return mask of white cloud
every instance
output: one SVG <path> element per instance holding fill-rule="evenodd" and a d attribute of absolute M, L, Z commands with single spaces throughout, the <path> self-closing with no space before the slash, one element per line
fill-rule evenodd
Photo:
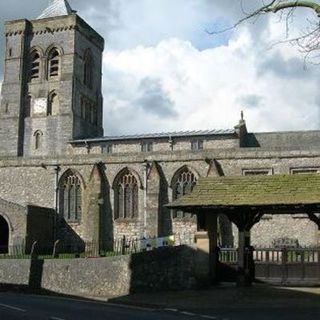
<path fill-rule="evenodd" d="M 110 50 L 105 52 L 104 59 L 105 125 L 107 133 L 130 133 L 139 132 L 233 127 L 239 119 L 240 110 L 244 109 L 249 129 L 257 131 L 270 130 L 282 130 L 313 129 L 319 127 L 319 99 L 317 95 L 319 84 L 318 76 L 312 69 L 304 70 L 302 61 L 292 53 L 285 55 L 286 50 L 277 48 L 266 51 L 263 40 L 258 47 L 252 34 L 245 27 L 238 31 L 237 36 L 226 45 L 201 51 L 194 47 L 190 42 L 175 38 L 163 40 L 157 46 L 151 47 L 140 46 L 133 49 L 120 51 Z M 139 104 L 139 94 L 142 82 L 148 79 L 161 85 L 162 96 L 170 102 L 174 112 L 164 117 L 150 105 L 150 112 Z M 250 103 L 250 97 L 259 97 L 255 106 Z M 248 105 L 242 105 L 247 101 Z M 297 61 L 302 63 L 297 65 Z"/>
<path fill-rule="evenodd" d="M 205 31 L 206 27 L 211 30 L 231 25 L 244 15 L 237 0 L 133 0 L 97 0 L 90 2 L 83 0 L 70 0 L 72 7 L 106 38 L 106 50 L 104 56 L 104 113 L 106 133 L 122 133 L 149 132 L 171 130 L 231 127 L 237 123 L 241 109 L 245 109 L 245 115 L 250 130 L 314 129 L 319 127 L 319 109 L 320 101 L 318 68 L 311 66 L 305 71 L 303 67 L 303 58 L 296 49 L 287 45 L 270 48 L 272 43 L 285 37 L 285 22 L 279 22 L 277 16 L 268 15 L 260 19 L 253 24 L 247 23 L 232 32 L 218 36 L 210 36 Z M 2 26 L 4 19 L 36 17 L 47 4 L 47 0 L 35 0 L 20 7 L 20 0 L 13 0 L 9 3 L 4 2 L 0 4 Z M 310 16 L 310 11 L 299 10 L 300 14 L 295 13 L 295 23 L 291 25 L 291 35 L 299 34 Z M 247 1 L 245 10 L 249 11 L 262 1 Z M 0 40 L 0 50 L 3 49 L 4 36 Z M 0 66 L 0 78 L 3 73 Z"/>

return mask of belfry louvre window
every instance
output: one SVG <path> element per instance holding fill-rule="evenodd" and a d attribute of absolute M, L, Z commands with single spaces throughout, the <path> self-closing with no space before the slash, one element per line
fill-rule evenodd
<path fill-rule="evenodd" d="M 38 52 L 37 51 L 33 51 L 31 54 L 30 59 L 30 68 L 29 72 L 30 76 L 30 80 L 34 79 L 38 79 L 40 76 L 40 56 Z"/>
<path fill-rule="evenodd" d="M 138 184 L 137 180 L 131 172 L 127 171 L 119 178 L 116 186 L 115 195 L 115 219 L 132 219 L 138 217 Z"/>
<path fill-rule="evenodd" d="M 82 198 L 82 192 L 81 181 L 79 177 L 74 173 L 70 172 L 70 173 L 66 175 L 60 186 L 60 214 L 64 217 L 66 221 L 73 222 L 80 222 L 81 218 Z"/>
<path fill-rule="evenodd" d="M 57 49 L 52 49 L 49 54 L 48 59 L 48 73 L 49 77 L 56 77 L 59 75 L 60 59 L 59 53 Z"/>
<path fill-rule="evenodd" d="M 194 173 L 189 170 L 188 168 L 185 168 L 178 174 L 174 182 L 173 187 L 173 200 L 176 200 L 183 196 L 188 194 L 192 192 L 193 189 L 197 182 L 197 179 Z M 191 217 L 191 213 L 186 213 L 179 210 L 174 210 L 173 213 L 173 218 L 180 218 Z"/>

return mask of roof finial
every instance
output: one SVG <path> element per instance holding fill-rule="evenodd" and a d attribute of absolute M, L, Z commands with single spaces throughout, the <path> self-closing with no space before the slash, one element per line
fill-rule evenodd
<path fill-rule="evenodd" d="M 244 113 L 242 109 L 241 112 L 241 121 L 244 121 Z"/>

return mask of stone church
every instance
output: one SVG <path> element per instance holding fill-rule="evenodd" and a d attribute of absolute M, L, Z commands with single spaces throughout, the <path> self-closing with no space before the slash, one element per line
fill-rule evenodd
<path fill-rule="evenodd" d="M 253 133 L 248 132 L 243 117 L 235 127 L 228 130 L 214 130 L 158 133 L 117 136 L 103 136 L 103 99 L 101 91 L 102 55 L 104 48 L 104 39 L 72 10 L 67 0 L 53 0 L 47 9 L 35 20 L 24 19 L 7 22 L 5 26 L 6 41 L 4 78 L 2 86 L 0 114 L 0 247 L 3 253 L 11 246 L 23 244 L 30 246 L 33 241 L 48 243 L 58 239 L 67 243 L 82 242 L 96 242 L 103 248 L 112 248 L 114 240 L 122 237 L 137 238 L 174 235 L 177 243 L 191 242 L 198 227 L 197 218 L 190 213 L 168 210 L 164 205 L 190 192 L 200 176 L 298 174 L 319 172 L 320 168 L 320 131 Z M 304 215 L 287 216 L 266 216 L 253 228 L 252 241 L 254 245 L 271 246 L 279 239 L 286 238 L 298 241 L 300 245 L 317 245 L 319 238 L 317 226 Z M 235 228 L 222 214 L 219 218 L 219 244 L 223 246 L 235 245 Z"/>

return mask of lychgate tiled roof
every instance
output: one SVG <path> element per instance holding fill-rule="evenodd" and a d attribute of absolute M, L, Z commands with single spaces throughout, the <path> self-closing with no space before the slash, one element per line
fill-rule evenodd
<path fill-rule="evenodd" d="M 140 134 L 130 135 L 108 136 L 98 138 L 90 139 L 76 140 L 71 142 L 77 143 L 86 142 L 93 142 L 112 141 L 127 140 L 150 139 L 163 138 L 186 137 L 201 136 L 224 135 L 230 135 L 235 134 L 235 129 L 223 129 L 219 130 L 213 129 L 214 130 L 182 131 L 170 132 L 156 133 L 152 133 Z"/>
<path fill-rule="evenodd" d="M 181 198 L 168 205 L 168 207 L 175 208 L 208 207 L 241 206 L 287 205 L 320 204 L 320 175 L 282 175 L 264 176 L 260 175 L 256 176 L 236 176 L 200 178 L 192 193 Z"/>
<path fill-rule="evenodd" d="M 47 7 L 37 19 L 42 19 L 47 18 L 60 16 L 67 15 L 71 14 L 73 11 L 67 0 L 51 0 L 51 2 L 49 6 Z"/>

